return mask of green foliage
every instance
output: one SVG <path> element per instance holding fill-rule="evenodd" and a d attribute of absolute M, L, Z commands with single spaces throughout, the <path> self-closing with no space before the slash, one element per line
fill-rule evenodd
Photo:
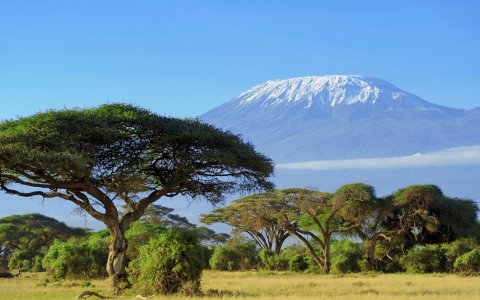
<path fill-rule="evenodd" d="M 288 267 L 289 271 L 294 272 L 302 272 L 308 269 L 309 265 L 308 264 L 308 260 L 307 260 L 305 255 L 295 255 L 291 257 L 290 258 L 288 262 Z"/>
<path fill-rule="evenodd" d="M 454 271 L 454 264 L 457 258 L 470 251 L 478 247 L 477 241 L 473 238 L 463 238 L 454 241 L 451 243 L 446 243 L 441 246 L 445 249 L 446 263 L 446 272 L 450 272 Z"/>
<path fill-rule="evenodd" d="M 456 271 L 470 273 L 479 273 L 480 271 L 480 250 L 478 249 L 474 249 L 457 258 L 454 264 L 454 268 Z"/>
<path fill-rule="evenodd" d="M 43 257 L 41 256 L 35 256 L 33 260 L 33 264 L 31 268 L 31 271 L 34 272 L 41 272 L 45 271 L 42 264 Z"/>
<path fill-rule="evenodd" d="M 89 244 L 90 245 L 95 248 L 101 248 L 108 249 L 108 248 L 110 241 L 109 233 L 108 229 L 104 229 L 90 234 L 86 239 Z"/>
<path fill-rule="evenodd" d="M 445 249 L 438 245 L 425 245 L 427 246 L 416 247 L 409 250 L 406 255 L 400 258 L 400 264 L 407 272 L 412 273 L 421 273 L 444 272 L 445 270 L 446 258 L 445 253 Z"/>
<path fill-rule="evenodd" d="M 24 271 L 42 271 L 41 264 L 38 262 L 55 239 L 62 240 L 66 240 L 71 237 L 75 236 L 77 237 L 86 235 L 85 230 L 78 228 L 72 228 L 52 218 L 39 214 L 27 214 L 25 215 L 16 215 L 0 218 L 0 261 L 7 262 L 10 269 L 20 269 Z"/>
<path fill-rule="evenodd" d="M 250 270 L 257 267 L 259 263 L 258 250 L 257 245 L 253 241 L 240 237 L 235 237 L 227 241 L 226 246 L 230 249 L 237 253 L 239 257 L 238 266 L 240 270 Z"/>
<path fill-rule="evenodd" d="M 32 259 L 34 254 L 31 253 L 31 251 L 25 250 L 17 250 L 12 254 L 8 263 L 8 267 L 10 270 L 19 269 L 23 271 L 29 271 L 31 267 L 30 259 Z"/>
<path fill-rule="evenodd" d="M 270 251 L 266 249 L 262 249 L 259 253 L 259 256 L 261 263 L 262 268 L 268 270 L 274 270 L 281 271 L 286 270 L 289 266 L 289 259 L 285 257 L 280 253 L 278 254 Z"/>
<path fill-rule="evenodd" d="M 94 108 L 53 110 L 14 120 L 0 122 L 0 191 L 20 197 L 59 198 L 73 203 L 96 219 L 104 223 L 111 231 L 112 245 L 109 249 L 111 257 L 107 268 L 114 290 L 118 292 L 119 282 L 125 280 L 125 246 L 129 241 L 123 239 L 125 231 L 131 223 L 140 219 L 148 206 L 163 197 L 188 196 L 194 199 L 204 198 L 213 203 L 221 202 L 227 194 L 232 193 L 273 189 L 273 184 L 268 180 L 273 171 L 273 163 L 269 158 L 255 151 L 254 146 L 233 133 L 216 128 L 197 119 L 181 119 L 164 117 L 133 105 L 121 104 L 109 104 Z M 119 200 L 132 209 L 123 215 L 119 215 L 116 206 Z M 177 218 L 176 223 L 185 221 Z"/>
<path fill-rule="evenodd" d="M 187 231 L 176 229 L 168 229 L 149 241 L 146 245 L 140 247 L 140 252 L 137 258 L 132 261 L 129 265 L 130 272 L 133 276 L 135 285 L 143 294 L 171 294 L 182 291 L 190 294 L 199 292 L 200 279 L 202 271 L 205 266 L 203 257 L 204 255 L 203 249 L 195 235 Z"/>
<path fill-rule="evenodd" d="M 225 193 L 241 190 L 245 191 L 260 188 L 271 188 L 272 184 L 267 179 L 274 169 L 270 159 L 256 152 L 251 144 L 245 143 L 240 137 L 194 119 L 180 119 L 161 116 L 136 106 L 124 104 L 110 104 L 88 109 L 73 109 L 53 110 L 14 120 L 0 122 L 0 182 L 6 183 L 1 188 L 8 193 L 17 194 L 12 186 L 6 187 L 10 182 L 37 188 L 39 184 L 48 188 L 53 181 L 56 194 L 51 196 L 70 195 L 62 190 L 72 190 L 72 183 L 76 183 L 73 189 L 77 192 L 87 190 L 90 184 L 114 193 L 125 193 L 136 194 L 165 187 L 193 197 L 205 197 L 214 203 L 220 201 Z M 87 180 L 88 184 L 82 186 L 80 179 Z M 49 193 L 41 194 L 36 195 L 51 197 Z M 28 196 L 21 193 L 18 196 Z"/>
<path fill-rule="evenodd" d="M 291 203 L 287 200 L 287 196 L 282 189 L 264 193 L 257 193 L 234 200 L 230 205 L 216 209 L 210 213 L 202 215 L 201 222 L 206 224 L 223 223 L 233 227 L 232 233 L 236 234 L 245 233 L 255 241 L 259 247 L 278 254 L 280 251 L 284 242 L 289 235 L 285 221 L 285 216 L 291 215 Z"/>
<path fill-rule="evenodd" d="M 346 273 L 357 272 L 361 271 L 361 262 L 364 256 L 364 252 L 363 247 L 359 244 L 347 239 L 337 240 L 332 243 L 332 270 L 336 273 Z"/>
<path fill-rule="evenodd" d="M 233 271 L 239 269 L 239 265 L 240 257 L 238 253 L 232 249 L 231 249 L 226 246 L 216 246 L 213 253 L 209 260 L 209 265 L 213 270 L 226 271 Z"/>
<path fill-rule="evenodd" d="M 126 231 L 125 236 L 128 241 L 128 244 L 126 254 L 129 259 L 132 260 L 136 259 L 139 255 L 140 247 L 148 243 L 152 238 L 156 238 L 159 234 L 166 230 L 158 225 L 147 223 L 143 221 L 138 221 L 131 224 L 130 228 Z"/>
<path fill-rule="evenodd" d="M 216 246 L 209 262 L 210 267 L 215 270 L 222 270 L 226 271 L 243 270 L 241 271 L 249 270 L 256 268 L 260 261 L 258 250 L 254 242 L 245 239 L 241 237 L 235 237 L 235 238 L 228 240 L 225 246 Z"/>
<path fill-rule="evenodd" d="M 105 276 L 105 266 L 107 257 L 107 253 L 106 249 L 98 245 L 90 244 L 86 241 L 71 240 L 67 242 L 63 242 L 57 241 L 50 247 L 43 260 L 43 267 L 56 278 L 91 278 Z"/>
<path fill-rule="evenodd" d="M 362 239 L 369 263 L 374 270 L 396 271 L 400 257 L 406 251 L 418 245 L 436 244 L 450 242 L 462 237 L 478 236 L 477 214 L 478 208 L 474 201 L 466 199 L 451 198 L 444 195 L 436 185 L 412 185 L 400 189 L 378 201 L 373 213 L 362 221 L 359 227 L 354 228 L 355 235 Z M 450 260 L 445 267 L 446 272 L 451 269 L 454 261 Z"/>
<path fill-rule="evenodd" d="M 338 215 L 341 221 L 350 223 L 348 225 L 356 224 L 360 225 L 372 212 L 376 207 L 376 200 L 375 191 L 372 186 L 362 183 L 351 183 L 353 184 L 348 184 L 341 187 L 334 193 L 333 199 L 335 207 L 340 208 Z"/>

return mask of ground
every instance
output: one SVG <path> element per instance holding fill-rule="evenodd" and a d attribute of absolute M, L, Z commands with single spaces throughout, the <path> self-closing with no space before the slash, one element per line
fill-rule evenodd
<path fill-rule="evenodd" d="M 306 275 L 271 272 L 225 272 L 205 271 L 202 280 L 202 288 L 205 292 L 210 289 L 231 292 L 233 296 L 226 296 L 221 299 L 254 299 L 259 300 L 274 299 L 278 300 L 305 299 L 432 299 L 438 300 L 447 299 L 480 299 L 480 278 L 441 274 L 418 275 L 402 274 L 356 274 L 340 276 L 332 275 Z M 79 281 L 47 282 L 45 273 L 25 273 L 22 278 L 8 279 L 0 279 L 0 299 L 10 300 L 23 299 L 43 299 L 47 300 L 64 299 L 73 299 L 83 291 L 88 290 L 96 291 L 105 296 L 108 284 L 105 280 Z M 156 297 L 152 299 L 187 299 L 194 300 L 196 297 L 175 296 L 171 297 Z M 135 299 L 135 295 L 129 296 L 116 297 L 116 299 Z M 201 299 L 220 299 L 216 297 L 204 297 Z M 92 296 L 87 299 L 98 299 Z"/>

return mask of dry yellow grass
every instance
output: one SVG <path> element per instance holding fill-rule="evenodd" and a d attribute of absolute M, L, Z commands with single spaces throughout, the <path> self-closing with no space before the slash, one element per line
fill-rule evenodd
<path fill-rule="evenodd" d="M 201 285 L 204 291 L 210 289 L 231 291 L 240 293 L 240 297 L 223 297 L 222 299 L 253 299 L 261 300 L 274 299 L 284 300 L 303 299 L 427 299 L 441 300 L 446 299 L 480 299 L 480 277 L 462 277 L 454 275 L 435 274 L 431 275 L 387 274 L 358 274 L 342 276 L 328 275 L 304 275 L 280 273 L 232 272 L 221 272 L 205 271 Z M 45 274 L 33 273 L 18 279 L 0 279 L 0 299 L 10 300 L 23 299 L 74 299 L 76 295 L 85 290 L 98 290 L 105 296 L 107 288 L 107 281 L 92 281 L 93 286 L 82 287 L 82 281 L 67 281 L 60 284 L 48 283 L 45 287 L 41 284 L 45 278 Z M 153 299 L 195 299 L 195 297 L 176 296 L 166 297 L 157 296 Z M 122 296 L 115 299 L 136 299 L 132 296 Z M 219 297 L 205 297 L 201 299 L 219 299 Z"/>

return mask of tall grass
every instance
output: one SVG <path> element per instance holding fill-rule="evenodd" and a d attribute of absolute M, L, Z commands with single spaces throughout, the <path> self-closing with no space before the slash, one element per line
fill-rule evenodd
<path fill-rule="evenodd" d="M 223 293 L 222 299 L 256 299 L 260 300 L 275 299 L 283 300 L 300 299 L 421 299 L 433 299 L 437 300 L 450 299 L 480 299 L 480 278 L 441 274 L 423 275 L 397 274 L 355 274 L 342 276 L 328 275 L 306 275 L 270 272 L 225 272 L 205 271 L 202 280 L 202 290 L 206 292 L 210 289 Z M 100 291 L 101 295 L 107 295 L 108 285 L 107 281 L 97 280 L 87 282 L 83 281 L 66 281 L 59 283 L 45 282 L 46 275 L 42 273 L 31 273 L 21 278 L 9 279 L 0 279 L 0 299 L 10 300 L 23 299 L 73 299 L 84 290 Z M 199 299 L 194 297 L 176 296 L 164 297 L 158 296 L 153 299 Z M 118 297 L 118 299 L 135 299 L 135 295 Z M 200 299 L 220 299 L 216 297 L 204 297 Z"/>

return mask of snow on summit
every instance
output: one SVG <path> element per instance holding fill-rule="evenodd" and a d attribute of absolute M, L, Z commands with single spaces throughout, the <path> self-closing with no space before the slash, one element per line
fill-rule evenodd
<path fill-rule="evenodd" d="M 256 104 L 262 107 L 274 107 L 283 106 L 291 104 L 300 104 L 307 108 L 314 106 L 328 106 L 333 107 L 341 105 L 349 105 L 357 103 L 373 104 L 382 102 L 383 105 L 403 104 L 409 106 L 417 104 L 424 103 L 424 101 L 414 95 L 404 91 L 387 82 L 377 78 L 357 75 L 331 75 L 327 76 L 313 76 L 280 80 L 272 80 L 256 86 L 246 91 L 231 101 L 237 102 L 237 107 L 245 106 Z"/>

